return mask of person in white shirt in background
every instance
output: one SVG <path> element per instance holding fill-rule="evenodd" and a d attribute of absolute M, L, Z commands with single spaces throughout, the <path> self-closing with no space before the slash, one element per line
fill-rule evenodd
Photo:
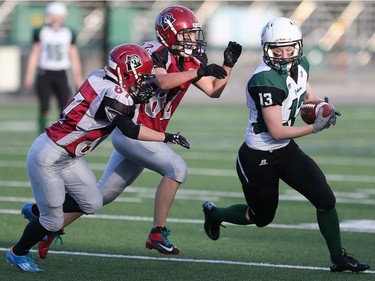
<path fill-rule="evenodd" d="M 28 59 L 24 83 L 25 89 L 32 89 L 35 85 L 35 89 L 39 104 L 38 123 L 39 133 L 43 133 L 46 127 L 48 114 L 50 107 L 50 100 L 52 94 L 56 97 L 60 113 L 73 94 L 74 91 L 79 88 L 83 81 L 80 58 L 78 48 L 76 44 L 76 36 L 74 32 L 71 28 L 64 25 L 67 15 L 67 9 L 65 5 L 59 2 L 52 2 L 45 8 L 45 23 L 42 27 L 34 29 L 33 34 L 33 45 Z M 68 71 L 72 69 L 72 76 L 74 80 L 75 90 L 71 89 L 68 78 Z"/>

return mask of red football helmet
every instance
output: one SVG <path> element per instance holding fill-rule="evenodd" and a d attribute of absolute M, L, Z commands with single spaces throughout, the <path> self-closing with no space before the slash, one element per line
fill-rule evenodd
<path fill-rule="evenodd" d="M 117 46 L 111 50 L 108 60 L 108 64 L 104 67 L 108 76 L 118 82 L 118 84 L 124 88 L 132 97 L 135 103 L 147 102 L 155 93 L 154 85 L 151 80 L 156 76 L 152 75 L 154 70 L 153 65 L 153 61 L 149 53 L 139 45 L 128 43 Z"/>
<path fill-rule="evenodd" d="M 156 36 L 159 41 L 160 42 L 174 53 L 185 57 L 192 56 L 193 51 L 204 52 L 204 48 L 206 43 L 201 25 L 193 12 L 188 8 L 181 6 L 172 6 L 163 10 L 156 19 L 155 26 Z"/>

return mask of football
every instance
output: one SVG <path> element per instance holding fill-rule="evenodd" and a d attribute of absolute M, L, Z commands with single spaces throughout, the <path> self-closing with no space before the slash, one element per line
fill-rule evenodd
<path fill-rule="evenodd" d="M 300 112 L 302 120 L 307 124 L 313 124 L 314 122 L 319 109 L 323 106 L 323 117 L 328 117 L 331 113 L 333 109 L 332 108 L 327 102 L 320 100 L 314 100 L 309 102 L 302 105 Z"/>

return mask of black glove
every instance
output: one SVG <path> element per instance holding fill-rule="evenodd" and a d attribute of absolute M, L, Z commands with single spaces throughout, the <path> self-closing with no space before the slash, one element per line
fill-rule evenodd
<path fill-rule="evenodd" d="M 198 77 L 208 76 L 212 76 L 216 78 L 221 79 L 225 78 L 227 75 L 227 73 L 224 68 L 216 64 L 210 64 L 205 67 L 203 66 L 200 67 L 197 72 Z"/>
<path fill-rule="evenodd" d="M 177 134 L 173 134 L 167 133 L 165 131 L 165 138 L 163 142 L 166 143 L 171 143 L 180 145 L 185 148 L 190 149 L 190 145 L 186 138 L 184 136 L 180 135 L 180 132 L 176 133 Z"/>
<path fill-rule="evenodd" d="M 224 65 L 232 68 L 235 64 L 240 56 L 242 51 L 242 45 L 239 44 L 233 41 L 229 41 L 228 45 L 224 52 Z"/>

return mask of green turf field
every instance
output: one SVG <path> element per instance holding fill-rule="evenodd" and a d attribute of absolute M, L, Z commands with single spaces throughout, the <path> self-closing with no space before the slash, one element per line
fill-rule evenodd
<path fill-rule="evenodd" d="M 66 229 L 63 238 L 64 244 L 53 244 L 47 260 L 37 260 L 38 265 L 46 271 L 40 274 L 21 273 L 5 262 L 6 250 L 18 240 L 27 222 L 20 214 L 22 204 L 33 199 L 25 167 L 25 159 L 29 147 L 36 135 L 35 104 L 0 104 L 0 253 L 3 257 L 0 267 L 0 280 L 104 280 L 183 280 L 293 280 L 297 281 L 336 280 L 374 280 L 375 276 L 375 172 L 374 125 L 375 115 L 373 107 L 339 107 L 343 115 L 332 129 L 297 140 L 301 147 L 315 159 L 325 172 L 337 198 L 337 209 L 341 220 L 343 246 L 358 259 L 371 265 L 370 272 L 361 274 L 328 272 L 329 255 L 323 238 L 317 228 L 314 208 L 304 199 L 281 183 L 279 208 L 274 222 L 266 228 L 226 225 L 218 241 L 211 241 L 204 233 L 201 203 L 211 199 L 220 207 L 244 202 L 241 189 L 235 171 L 235 160 L 238 147 L 242 144 L 247 121 L 248 112 L 245 106 L 234 106 L 225 107 L 214 103 L 210 106 L 181 105 L 169 127 L 170 132 L 181 131 L 191 143 L 190 151 L 176 146 L 175 150 L 183 156 L 189 167 L 189 178 L 179 191 L 170 214 L 168 226 L 172 229 L 170 240 L 181 249 L 181 255 L 172 257 L 162 256 L 145 248 L 145 240 L 152 225 L 153 198 L 160 176 L 147 170 L 113 203 L 104 207 L 97 215 L 84 217 Z M 109 138 L 85 158 L 100 178 L 112 149 Z"/>

